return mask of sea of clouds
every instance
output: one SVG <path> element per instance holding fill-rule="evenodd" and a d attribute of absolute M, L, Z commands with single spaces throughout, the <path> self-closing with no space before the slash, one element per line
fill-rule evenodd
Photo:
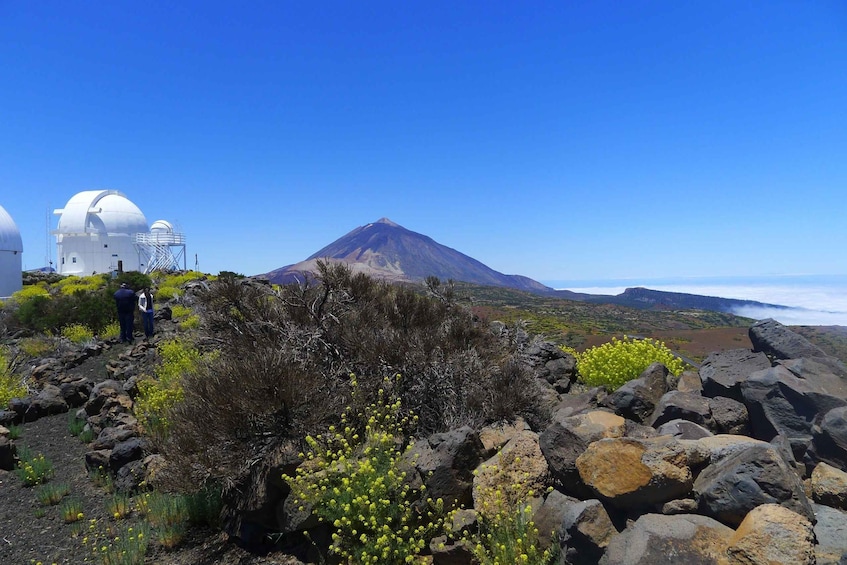
<path fill-rule="evenodd" d="M 786 325 L 836 325 L 847 326 L 847 276 L 776 276 L 772 277 L 747 277 L 696 279 L 616 280 L 612 281 L 556 281 L 555 287 L 581 293 L 615 295 L 620 294 L 628 287 L 642 287 L 660 291 L 677 292 L 709 296 L 750 300 L 789 307 L 788 309 L 760 307 L 743 307 L 736 309 L 735 314 L 755 319 L 773 318 Z"/>

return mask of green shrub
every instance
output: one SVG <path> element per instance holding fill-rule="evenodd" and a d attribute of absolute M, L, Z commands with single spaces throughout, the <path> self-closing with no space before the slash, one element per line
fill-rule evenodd
<path fill-rule="evenodd" d="M 610 342 L 588 349 L 577 356 L 577 367 L 581 381 L 590 386 L 605 386 L 609 391 L 613 391 L 629 381 L 636 378 L 651 364 L 655 362 L 663 363 L 673 375 L 679 375 L 684 369 L 685 363 L 661 342 L 651 339 L 632 339 L 625 336 L 621 341 L 614 337 Z"/>
<path fill-rule="evenodd" d="M 61 331 L 61 335 L 76 344 L 83 344 L 92 341 L 94 338 L 94 333 L 87 327 L 81 324 L 69 324 L 71 325 L 64 326 Z"/>
<path fill-rule="evenodd" d="M 198 328 L 200 325 L 200 317 L 197 315 L 191 315 L 186 318 L 180 323 L 179 327 L 184 330 L 189 330 Z"/>
<path fill-rule="evenodd" d="M 189 316 L 192 312 L 191 308 L 180 304 L 176 304 L 171 307 L 172 319 L 177 320 Z"/>
<path fill-rule="evenodd" d="M 112 293 L 123 283 L 125 283 L 134 291 L 138 291 L 144 288 L 151 287 L 153 283 L 151 277 L 138 271 L 127 271 L 118 275 L 112 282 Z"/>
<path fill-rule="evenodd" d="M 284 475 L 283 479 L 292 487 L 291 495 L 302 511 L 308 506 L 319 520 L 332 526 L 334 530 L 330 551 L 346 562 L 361 564 L 400 564 L 408 562 L 425 548 L 431 538 L 446 530 L 446 518 L 441 501 L 425 501 L 431 508 L 422 512 L 419 504 L 425 496 L 424 487 L 414 492 L 399 461 L 411 445 L 402 448 L 398 445 L 409 422 L 401 413 L 401 404 L 396 396 L 387 394 L 384 390 L 393 388 L 391 380 L 386 379 L 375 403 L 371 404 L 366 412 L 353 419 L 348 408 L 342 415 L 339 429 L 331 428 L 329 434 L 306 438 L 309 448 L 295 476 Z M 353 420 L 367 422 L 361 434 L 350 424 Z M 357 391 L 355 378 L 352 384 L 354 397 Z"/>
<path fill-rule="evenodd" d="M 104 326 L 100 333 L 101 337 L 105 340 L 109 340 L 117 338 L 120 334 L 120 326 L 118 322 L 114 321 Z"/>
<path fill-rule="evenodd" d="M 185 397 L 182 382 L 183 377 L 196 371 L 202 357 L 199 351 L 188 343 L 178 339 L 162 342 L 157 348 L 162 360 L 155 370 L 155 378 L 147 378 L 140 380 L 138 384 L 139 394 L 135 403 L 135 413 L 147 433 L 155 439 L 164 439 L 170 425 L 170 410 Z"/>
<path fill-rule="evenodd" d="M 185 271 L 187 272 L 168 273 L 164 274 L 163 278 L 159 279 L 159 283 L 160 289 L 162 286 L 173 287 L 180 287 L 188 282 L 199 280 L 206 278 L 206 275 L 197 271 Z"/>
<path fill-rule="evenodd" d="M 156 296 L 158 299 L 163 301 L 172 300 L 180 297 L 183 293 L 182 289 L 174 286 L 160 286 L 156 292 Z"/>

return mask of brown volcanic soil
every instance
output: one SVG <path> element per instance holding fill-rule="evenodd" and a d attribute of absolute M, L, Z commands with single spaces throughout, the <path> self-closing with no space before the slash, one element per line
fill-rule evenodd
<path fill-rule="evenodd" d="M 33 454 L 42 454 L 52 463 L 55 473 L 50 483 L 65 483 L 71 488 L 66 500 L 73 499 L 81 504 L 84 520 L 67 525 L 62 518 L 61 504 L 54 506 L 43 506 L 37 498 L 38 487 L 26 487 L 14 472 L 0 471 L 0 564 L 11 565 L 101 563 L 92 544 L 95 533 L 106 534 L 108 527 L 121 527 L 139 523 L 140 519 L 136 514 L 117 522 L 107 514 L 106 507 L 113 495 L 92 480 L 84 464 L 84 455 L 89 448 L 68 432 L 68 414 L 60 414 L 21 425 L 21 436 L 14 442 L 18 447 L 25 446 Z M 226 534 L 208 529 L 195 529 L 188 532 L 182 545 L 169 552 L 151 543 L 144 563 L 168 565 L 293 565 L 301 562 L 284 554 L 256 555 L 241 548 L 231 541 Z M 116 345 L 100 356 L 91 358 L 69 372 L 102 381 L 106 378 L 105 363 L 128 348 Z M 89 543 L 82 543 L 87 536 Z"/>
<path fill-rule="evenodd" d="M 744 348 L 749 349 L 753 347 L 748 336 L 748 329 L 740 327 L 724 327 L 692 330 L 671 330 L 646 332 L 638 336 L 652 338 L 664 342 L 667 347 L 674 351 L 699 363 L 710 353 L 732 349 Z M 610 335 L 586 335 L 584 344 L 578 350 L 583 350 L 609 341 Z"/>

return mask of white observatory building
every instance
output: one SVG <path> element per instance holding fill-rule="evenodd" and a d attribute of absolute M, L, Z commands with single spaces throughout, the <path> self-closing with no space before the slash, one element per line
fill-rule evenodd
<path fill-rule="evenodd" d="M 0 297 L 8 297 L 22 288 L 22 254 L 23 250 L 21 234 L 15 222 L 2 206 L 0 206 Z"/>
<path fill-rule="evenodd" d="M 154 222 L 155 232 L 149 231 L 147 221 L 141 210 L 122 193 L 114 190 L 82 191 L 73 196 L 63 208 L 53 212 L 60 216 L 57 229 L 53 232 L 57 243 L 57 273 L 81 276 L 119 271 L 140 271 L 146 273 L 156 269 L 163 270 L 179 268 L 178 261 L 168 261 L 161 258 L 165 252 L 173 259 L 173 248 L 179 248 L 184 262 L 185 248 L 185 239 L 183 235 L 174 233 L 171 224 L 162 220 Z M 166 236 L 158 238 L 163 223 L 170 230 Z"/>

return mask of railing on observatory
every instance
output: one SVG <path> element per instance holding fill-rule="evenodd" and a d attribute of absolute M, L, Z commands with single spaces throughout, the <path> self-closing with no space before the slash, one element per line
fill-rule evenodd
<path fill-rule="evenodd" d="M 133 242 L 139 254 L 139 264 L 143 267 L 142 271 L 146 274 L 155 271 L 186 270 L 185 235 L 181 233 L 177 233 L 166 231 L 153 231 L 148 233 L 138 233 L 133 235 Z"/>

